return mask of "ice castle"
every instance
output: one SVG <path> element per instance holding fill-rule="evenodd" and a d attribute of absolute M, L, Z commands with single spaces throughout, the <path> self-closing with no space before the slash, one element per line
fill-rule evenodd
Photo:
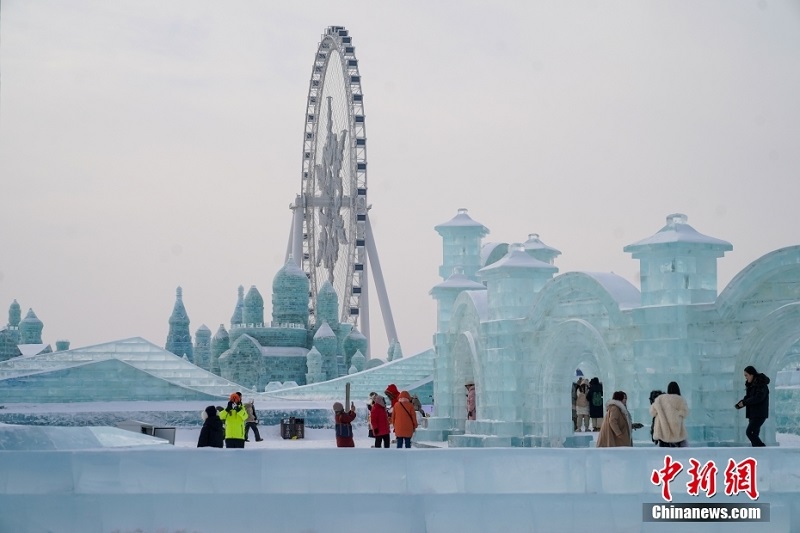
<path fill-rule="evenodd" d="M 42 333 L 44 326 L 43 322 L 38 318 L 32 308 L 28 311 L 24 319 L 21 319 L 21 309 L 19 304 L 15 299 L 9 307 L 8 323 L 0 331 L 0 361 L 24 355 L 34 355 L 53 352 L 51 346 L 42 342 Z M 57 349 L 63 350 L 68 349 L 69 345 L 68 341 L 57 341 Z"/>
<path fill-rule="evenodd" d="M 182 289 L 178 288 L 172 314 L 169 320 L 170 327 L 165 349 L 179 356 L 184 356 L 198 366 L 253 391 L 264 391 L 269 384 L 285 384 L 302 385 L 329 380 L 347 374 L 349 370 L 361 371 L 366 367 L 367 338 L 349 324 L 338 321 L 339 299 L 330 282 L 322 283 L 317 296 L 316 322 L 311 324 L 309 313 L 309 279 L 294 261 L 290 258 L 274 277 L 272 285 L 272 315 L 269 324 L 264 317 L 264 299 L 254 284 L 245 295 L 243 286 L 238 287 L 238 298 L 230 323 L 230 332 L 221 323 L 213 338 L 207 325 L 201 325 L 196 332 L 193 346 L 189 328 L 190 321 L 182 300 Z M 381 363 L 376 359 L 370 366 Z"/>
<path fill-rule="evenodd" d="M 495 446 L 587 446 L 592 438 L 573 434 L 569 389 L 577 368 L 603 381 L 606 401 L 616 389 L 626 391 L 633 420 L 649 423 L 649 392 L 677 380 L 692 412 L 686 422 L 692 446 L 747 445 L 744 416 L 732 407 L 744 394 L 743 370 L 748 364 L 773 377 L 800 358 L 796 344 L 800 335 L 800 246 L 783 247 L 758 259 L 737 275 L 719 295 L 717 291 L 717 260 L 733 248 L 730 242 L 698 233 L 683 214 L 671 214 L 657 233 L 623 248 L 640 262 L 641 291 L 616 273 L 572 272 L 558 275 L 554 260 L 561 252 L 544 244 L 535 233 L 523 244 L 481 243 L 490 230 L 459 208 L 457 216 L 435 228 L 443 240 L 442 282 L 430 291 L 438 304 L 434 384 L 435 414 L 419 438 L 448 441 L 450 446 L 480 447 Z M 773 401 L 765 442 L 775 445 L 776 419 L 797 417 L 798 398 L 793 389 L 784 391 L 784 401 Z M 477 384 L 477 420 L 466 420 L 464 384 Z M 633 439 L 649 442 L 649 432 L 640 430 Z"/>

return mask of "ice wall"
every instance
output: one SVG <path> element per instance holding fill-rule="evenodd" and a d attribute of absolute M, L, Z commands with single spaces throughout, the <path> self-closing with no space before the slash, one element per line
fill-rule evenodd
<path fill-rule="evenodd" d="M 332 531 L 373 532 L 387 528 L 399 532 L 428 532 L 547 531 L 552 533 L 590 530 L 623 533 L 668 531 L 783 532 L 800 530 L 800 448 L 738 448 L 674 449 L 672 456 L 688 468 L 690 457 L 724 466 L 730 457 L 739 462 L 749 456 L 757 458 L 758 503 L 770 503 L 770 523 L 723 523 L 705 524 L 645 523 L 642 519 L 642 503 L 662 503 L 660 488 L 650 482 L 651 471 L 664 467 L 663 449 L 445 449 L 377 450 L 373 449 L 255 450 L 180 449 L 167 446 L 143 450 L 0 452 L 0 509 L 14 511 L 0 513 L 0 531 L 46 532 L 50 531 L 113 532 L 155 531 L 200 533 L 229 531 L 233 522 L 237 531 L 324 532 Z M 673 501 L 699 503 L 750 503 L 747 495 L 723 496 L 723 471 L 717 474 L 718 494 L 712 498 L 687 496 L 685 471 L 672 483 Z"/>

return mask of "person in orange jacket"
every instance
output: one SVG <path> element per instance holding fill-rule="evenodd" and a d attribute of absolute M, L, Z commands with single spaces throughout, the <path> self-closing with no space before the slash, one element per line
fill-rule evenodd
<path fill-rule="evenodd" d="M 397 448 L 402 448 L 404 444 L 406 449 L 411 447 L 411 439 L 418 425 L 417 421 L 416 412 L 413 407 L 410 395 L 407 391 L 400 391 L 398 399 L 392 412 L 392 422 L 397 440 Z"/>

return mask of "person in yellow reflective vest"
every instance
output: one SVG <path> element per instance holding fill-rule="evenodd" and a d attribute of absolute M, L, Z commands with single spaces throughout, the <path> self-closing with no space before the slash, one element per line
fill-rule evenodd
<path fill-rule="evenodd" d="M 226 409 L 220 411 L 219 418 L 225 423 L 225 442 L 226 448 L 245 448 L 245 423 L 248 417 L 247 412 L 242 403 L 241 395 L 237 393 L 232 393 Z"/>

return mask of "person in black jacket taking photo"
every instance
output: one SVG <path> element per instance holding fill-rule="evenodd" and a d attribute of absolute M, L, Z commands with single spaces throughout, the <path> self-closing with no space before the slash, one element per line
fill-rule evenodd
<path fill-rule="evenodd" d="M 767 445 L 759 438 L 760 429 L 768 417 L 769 411 L 769 391 L 768 386 L 770 379 L 765 375 L 760 373 L 752 366 L 747 366 L 744 370 L 744 376 L 746 380 L 746 393 L 743 399 L 738 402 L 735 406 L 737 409 L 746 408 L 746 417 L 749 421 L 746 431 L 746 434 L 753 447 L 763 447 Z"/>

